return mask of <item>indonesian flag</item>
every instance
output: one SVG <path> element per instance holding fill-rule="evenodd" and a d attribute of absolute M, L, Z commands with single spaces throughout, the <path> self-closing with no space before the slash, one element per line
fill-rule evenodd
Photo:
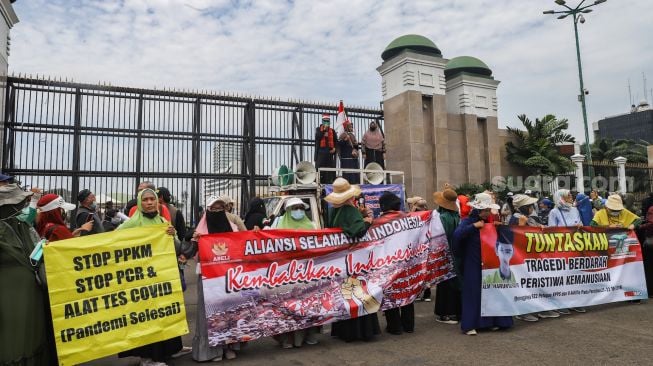
<path fill-rule="evenodd" d="M 340 100 L 339 104 L 337 117 L 336 122 L 334 128 L 335 131 L 338 136 L 342 133 L 344 132 L 344 126 L 345 122 L 349 122 L 349 120 L 345 112 L 344 108 L 344 104 L 342 100 Z"/>

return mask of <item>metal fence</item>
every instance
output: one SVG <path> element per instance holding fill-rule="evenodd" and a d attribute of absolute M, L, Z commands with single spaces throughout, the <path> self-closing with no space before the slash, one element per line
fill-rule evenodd
<path fill-rule="evenodd" d="M 301 160 L 313 161 L 315 128 L 320 124 L 322 113 L 331 113 L 334 122 L 337 106 L 207 93 L 141 89 L 10 77 L 7 81 L 5 100 L 2 168 L 5 173 L 17 176 L 23 185 L 40 187 L 49 192 L 55 192 L 74 202 L 78 191 L 87 188 L 95 192 L 100 204 L 110 200 L 120 207 L 134 196 L 138 181 L 149 180 L 171 191 L 177 204 L 191 225 L 197 221 L 200 207 L 207 196 L 215 194 L 231 196 L 242 213 L 250 197 L 267 195 L 267 179 L 281 163 L 293 168 Z M 383 112 L 379 109 L 347 108 L 347 113 L 354 126 L 356 135 L 360 138 L 371 121 L 378 120 L 382 126 Z"/>

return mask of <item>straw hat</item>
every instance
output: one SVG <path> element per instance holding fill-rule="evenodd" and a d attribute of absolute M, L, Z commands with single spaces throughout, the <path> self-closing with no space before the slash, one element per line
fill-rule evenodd
<path fill-rule="evenodd" d="M 346 179 L 342 178 L 337 178 L 333 183 L 333 192 L 326 196 L 325 199 L 329 203 L 337 205 L 344 203 L 348 200 L 361 194 L 361 188 L 357 185 L 351 185 Z"/>
<path fill-rule="evenodd" d="M 423 197 L 418 196 L 414 196 L 407 199 L 407 203 L 411 205 L 415 204 L 425 199 L 421 198 Z"/>
<path fill-rule="evenodd" d="M 467 205 L 472 207 L 472 208 L 481 210 L 486 209 L 496 209 L 496 210 L 500 209 L 499 205 L 495 204 L 492 199 L 490 195 L 486 193 L 479 193 L 474 196 L 473 201 L 467 203 Z"/>
<path fill-rule="evenodd" d="M 528 196 L 529 195 L 522 194 L 518 194 L 513 196 L 513 205 L 516 209 L 517 208 L 524 206 L 535 204 L 538 200 L 537 198 Z"/>
<path fill-rule="evenodd" d="M 614 194 L 609 196 L 605 204 L 605 207 L 611 210 L 616 211 L 620 211 L 624 209 L 624 206 L 621 198 L 619 194 Z"/>
<path fill-rule="evenodd" d="M 458 212 L 458 208 L 456 204 L 457 198 L 457 194 L 449 185 L 445 185 L 444 191 L 439 192 L 435 192 L 433 195 L 435 203 L 439 206 L 452 211 Z"/>

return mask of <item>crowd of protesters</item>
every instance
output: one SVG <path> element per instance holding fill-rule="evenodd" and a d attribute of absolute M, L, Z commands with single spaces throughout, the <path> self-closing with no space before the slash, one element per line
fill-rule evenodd
<path fill-rule="evenodd" d="M 60 196 L 52 193 L 44 194 L 38 187 L 26 192 L 8 176 L 0 175 L 0 286 L 2 292 L 14 295 L 0 299 L 0 364 L 41 365 L 57 364 L 46 288 L 34 280 L 35 268 L 28 258 L 35 243 L 44 238 L 50 242 L 106 232 L 166 223 L 165 233 L 173 237 L 183 289 L 187 290 L 183 271 L 188 260 L 197 256 L 197 242 L 202 235 L 240 231 L 272 229 L 303 230 L 319 228 L 306 215 L 308 205 L 299 198 L 287 199 L 282 216 L 269 220 L 263 199 L 253 198 L 243 219 L 233 213 L 233 201 L 225 196 L 207 198 L 204 211 L 196 228 L 189 228 L 181 211 L 174 206 L 170 190 L 147 181 L 139 183 L 135 197 L 122 211 L 108 201 L 101 215 L 93 191 L 84 189 L 76 195 L 77 204 L 68 203 Z M 458 324 L 464 334 L 475 335 L 481 330 L 501 330 L 513 327 L 513 316 L 481 317 L 481 247 L 480 230 L 484 225 L 555 226 L 573 227 L 598 226 L 637 230 L 642 244 L 647 283 L 652 286 L 653 194 L 642 203 L 642 216 L 634 215 L 625 198 L 615 193 L 603 198 L 596 192 L 575 194 L 562 188 L 551 197 L 537 196 L 531 191 L 506 193 L 503 203 L 495 192 L 485 191 L 470 196 L 459 194 L 450 185 L 433 194 L 432 204 L 438 212 L 447 239 L 456 276 L 435 286 L 434 320 L 446 324 Z M 324 198 L 332 206 L 324 226 L 340 229 L 350 238 L 362 238 L 374 222 L 404 217 L 401 198 L 387 191 L 380 198 L 381 217 L 374 218 L 370 209 L 357 206 L 361 188 L 343 177 L 333 178 L 333 192 Z M 243 344 L 213 347 L 209 344 L 201 274 L 197 270 L 197 314 L 192 347 L 183 345 L 180 336 L 119 353 L 119 357 L 140 357 L 142 365 L 165 365 L 168 359 L 190 353 L 196 362 L 217 361 L 235 358 Z M 373 297 L 364 304 L 365 314 L 331 324 L 331 335 L 346 342 L 370 340 L 382 332 L 377 312 L 381 305 Z M 358 144 L 350 126 L 337 138 L 325 120 L 316 134 L 317 162 L 330 164 L 337 145 L 358 162 Z M 413 332 L 415 327 L 414 305 L 384 311 L 386 332 L 395 335 Z M 320 328 L 310 328 L 274 336 L 283 349 L 318 344 Z M 363 138 L 362 153 L 366 162 L 378 162 L 384 153 L 383 137 L 373 122 Z M 584 307 L 521 315 L 514 318 L 530 322 L 567 315 L 572 311 L 584 313 Z M 429 210 L 429 202 L 421 197 L 407 198 L 409 212 Z M 505 272 L 498 271 L 492 281 L 509 281 L 511 274 L 509 270 Z M 512 243 L 511 230 L 498 230 L 503 242 Z M 417 300 L 431 301 L 431 292 L 427 287 Z M 496 250 L 513 251 L 511 245 Z M 352 288 L 362 285 L 351 283 Z"/>

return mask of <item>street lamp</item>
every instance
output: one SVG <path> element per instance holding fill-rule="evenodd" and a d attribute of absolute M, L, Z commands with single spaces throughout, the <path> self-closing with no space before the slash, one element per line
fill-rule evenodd
<path fill-rule="evenodd" d="M 560 14 L 557 19 L 563 19 L 570 15 L 573 17 L 577 56 L 580 87 L 580 92 L 579 99 L 581 103 L 584 124 L 586 151 L 587 158 L 589 166 L 588 172 L 591 178 L 593 174 L 591 150 L 589 142 L 589 137 L 588 126 L 585 97 L 587 92 L 584 87 L 580 53 L 578 31 L 578 23 L 584 23 L 585 19 L 583 15 L 591 12 L 594 10 L 588 8 L 598 5 L 607 1 L 608 0 L 596 0 L 591 4 L 583 6 L 586 0 L 583 0 L 574 8 L 567 5 L 565 0 L 554 0 L 555 3 L 567 9 L 559 11 L 550 10 L 544 11 L 543 14 L 549 15 Z"/>

